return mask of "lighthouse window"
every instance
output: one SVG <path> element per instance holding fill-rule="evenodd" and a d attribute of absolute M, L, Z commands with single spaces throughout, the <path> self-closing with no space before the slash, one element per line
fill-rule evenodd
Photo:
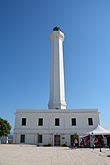
<path fill-rule="evenodd" d="M 88 118 L 88 125 L 93 125 L 93 119 L 92 118 Z"/>
<path fill-rule="evenodd" d="M 39 118 L 38 123 L 39 126 L 43 126 L 43 118 Z"/>
<path fill-rule="evenodd" d="M 72 118 L 72 126 L 76 126 L 76 118 Z"/>
<path fill-rule="evenodd" d="M 26 126 L 26 118 L 22 118 L 22 126 Z"/>
<path fill-rule="evenodd" d="M 59 126 L 60 124 L 59 118 L 55 118 L 55 126 Z"/>

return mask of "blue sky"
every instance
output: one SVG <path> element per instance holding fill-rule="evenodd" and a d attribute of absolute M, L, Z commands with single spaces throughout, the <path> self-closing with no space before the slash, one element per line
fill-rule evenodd
<path fill-rule="evenodd" d="M 64 61 L 65 83 L 65 88 L 67 108 L 99 108 L 101 125 L 106 128 L 110 128 L 110 1 L 108 0 L 45 0 L 47 1 L 41 0 L 1 0 L 0 3 L 0 115 L 11 123 L 12 127 L 14 126 L 14 114 L 17 108 L 38 108 L 36 109 L 48 108 L 49 92 L 50 64 L 50 51 L 51 47 L 49 39 L 49 35 L 54 26 L 58 25 L 65 34 L 64 47 Z"/>

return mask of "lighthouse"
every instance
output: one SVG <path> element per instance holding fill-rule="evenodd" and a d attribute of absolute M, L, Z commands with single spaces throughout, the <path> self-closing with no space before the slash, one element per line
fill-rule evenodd
<path fill-rule="evenodd" d="M 13 143 L 20 144 L 18 143 L 32 144 L 36 144 L 37 146 L 41 146 L 50 144 L 52 146 L 64 146 L 65 144 L 68 146 L 72 146 L 73 144 L 73 138 L 74 134 L 77 134 L 79 143 L 80 145 L 80 137 L 82 137 L 99 126 L 99 113 L 97 108 L 93 109 L 72 109 L 74 108 L 68 109 L 66 107 L 65 95 L 64 80 L 64 76 L 63 55 L 63 47 L 64 35 L 61 31 L 59 27 L 54 27 L 53 30 L 50 35 L 51 49 L 51 56 L 50 77 L 50 93 L 49 98 L 48 109 L 17 109 L 15 115 L 15 125 L 14 132 Z"/>
<path fill-rule="evenodd" d="M 51 50 L 51 60 L 50 77 L 50 90 L 49 101 L 48 108 L 51 109 L 66 109 L 65 93 L 64 82 L 64 73 L 63 56 L 63 45 L 64 37 L 64 33 L 62 33 L 59 27 L 54 27 L 52 33 L 50 34 Z"/>

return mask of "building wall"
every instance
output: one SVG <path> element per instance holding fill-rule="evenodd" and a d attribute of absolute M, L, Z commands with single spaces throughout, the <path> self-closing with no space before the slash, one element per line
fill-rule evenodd
<path fill-rule="evenodd" d="M 13 138 L 14 143 L 20 143 L 20 138 L 21 134 L 25 134 L 25 143 L 28 144 L 38 144 L 38 140 L 38 135 L 41 134 L 43 139 L 42 140 L 42 144 L 39 144 L 40 145 L 49 144 L 54 145 L 54 135 L 60 135 L 60 143 L 61 145 L 65 143 L 66 141 L 67 145 L 70 145 L 70 136 L 76 133 L 80 136 L 80 135 L 84 135 L 84 133 L 88 132 L 94 129 L 99 123 L 99 113 L 97 109 L 89 109 L 83 110 L 85 109 L 79 110 L 80 109 L 76 110 L 31 110 L 17 110 L 15 115 L 15 123 L 14 136 L 14 140 Z M 38 120 L 39 118 L 43 118 L 43 126 L 38 126 Z M 60 126 L 55 126 L 55 118 L 59 118 L 60 120 Z M 88 118 L 93 118 L 93 124 L 92 126 L 88 125 Z M 76 126 L 72 126 L 71 121 L 72 118 L 76 118 Z M 26 126 L 22 126 L 22 118 L 26 118 Z"/>

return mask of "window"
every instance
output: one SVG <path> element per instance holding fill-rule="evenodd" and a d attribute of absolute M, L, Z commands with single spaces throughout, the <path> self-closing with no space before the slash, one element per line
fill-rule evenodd
<path fill-rule="evenodd" d="M 38 126 L 43 126 L 43 118 L 39 118 L 38 121 Z"/>
<path fill-rule="evenodd" d="M 38 135 L 38 143 L 42 143 L 42 135 Z"/>
<path fill-rule="evenodd" d="M 55 126 L 59 126 L 60 124 L 59 118 L 55 118 Z"/>
<path fill-rule="evenodd" d="M 72 126 L 76 126 L 76 118 L 72 118 Z"/>
<path fill-rule="evenodd" d="M 93 119 L 92 118 L 88 118 L 88 125 L 93 125 Z"/>
<path fill-rule="evenodd" d="M 26 118 L 22 118 L 22 126 L 26 126 Z"/>
<path fill-rule="evenodd" d="M 20 140 L 21 143 L 25 143 L 25 136 L 26 135 L 22 134 Z"/>

